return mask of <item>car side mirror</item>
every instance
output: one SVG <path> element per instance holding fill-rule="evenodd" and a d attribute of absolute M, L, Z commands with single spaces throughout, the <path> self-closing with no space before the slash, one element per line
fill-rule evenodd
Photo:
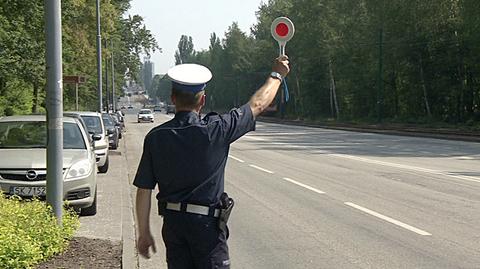
<path fill-rule="evenodd" d="M 95 141 L 100 141 L 102 138 L 103 137 L 99 134 L 95 134 L 92 136 L 92 140 Z"/>

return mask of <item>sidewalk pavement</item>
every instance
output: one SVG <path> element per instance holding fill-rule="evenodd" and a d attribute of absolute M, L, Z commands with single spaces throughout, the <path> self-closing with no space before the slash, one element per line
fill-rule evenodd
<path fill-rule="evenodd" d="M 125 143 L 125 156 L 127 160 L 127 166 L 129 182 L 128 186 L 130 189 L 131 199 L 133 206 L 135 203 L 134 199 L 137 188 L 132 183 L 134 179 L 143 150 L 143 139 L 148 131 L 155 125 L 153 124 L 137 124 L 136 121 L 135 115 L 127 115 L 126 122 L 129 123 L 129 128 L 124 137 Z M 163 224 L 163 219 L 158 214 L 157 208 L 156 191 L 153 191 L 151 199 L 152 204 L 150 218 L 150 223 L 151 231 L 155 241 L 157 252 L 151 255 L 151 259 L 146 259 L 137 255 L 135 256 L 137 259 L 138 268 L 143 269 L 148 269 L 167 268 L 165 253 L 166 253 L 165 247 L 163 243 L 161 232 L 161 228 Z M 160 120 L 157 116 L 157 121 Z M 127 252 L 126 248 L 123 249 Z"/>
<path fill-rule="evenodd" d="M 115 151 L 110 151 L 110 166 L 107 174 L 97 174 L 97 197 L 98 201 L 97 208 L 97 214 L 94 216 L 80 218 L 81 225 L 75 236 L 81 237 L 105 239 L 122 245 L 122 268 L 129 269 L 134 269 L 138 268 L 138 257 L 135 245 L 135 229 L 134 225 L 132 196 L 127 163 L 125 152 L 126 144 L 125 139 L 122 139 L 119 149 Z"/>

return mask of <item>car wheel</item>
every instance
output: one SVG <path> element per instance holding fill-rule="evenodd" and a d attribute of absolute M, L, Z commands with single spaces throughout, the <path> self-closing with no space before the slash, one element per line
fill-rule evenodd
<path fill-rule="evenodd" d="M 107 156 L 105 164 L 103 166 L 99 167 L 98 168 L 99 173 L 106 173 L 108 171 L 109 165 L 109 157 Z"/>
<path fill-rule="evenodd" d="M 97 192 L 95 189 L 94 200 L 91 206 L 84 208 L 83 207 L 80 211 L 80 216 L 92 216 L 96 215 L 97 211 Z"/>

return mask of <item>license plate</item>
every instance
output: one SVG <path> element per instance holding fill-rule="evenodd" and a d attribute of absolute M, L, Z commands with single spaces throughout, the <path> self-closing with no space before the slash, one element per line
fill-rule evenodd
<path fill-rule="evenodd" d="M 11 187 L 11 189 L 10 193 L 15 195 L 22 196 L 45 196 L 46 194 L 46 187 Z"/>

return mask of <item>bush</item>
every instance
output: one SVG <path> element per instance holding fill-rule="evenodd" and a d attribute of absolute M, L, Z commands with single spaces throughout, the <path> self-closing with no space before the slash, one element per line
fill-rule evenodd
<path fill-rule="evenodd" d="M 0 268 L 6 269 L 15 268 L 30 268 L 37 263 L 65 250 L 68 244 L 79 224 L 78 216 L 72 210 L 64 211 L 62 227 L 58 226 L 55 217 L 52 213 L 51 209 L 45 202 L 34 199 L 26 202 L 17 197 L 13 197 L 7 198 L 0 192 Z"/>

